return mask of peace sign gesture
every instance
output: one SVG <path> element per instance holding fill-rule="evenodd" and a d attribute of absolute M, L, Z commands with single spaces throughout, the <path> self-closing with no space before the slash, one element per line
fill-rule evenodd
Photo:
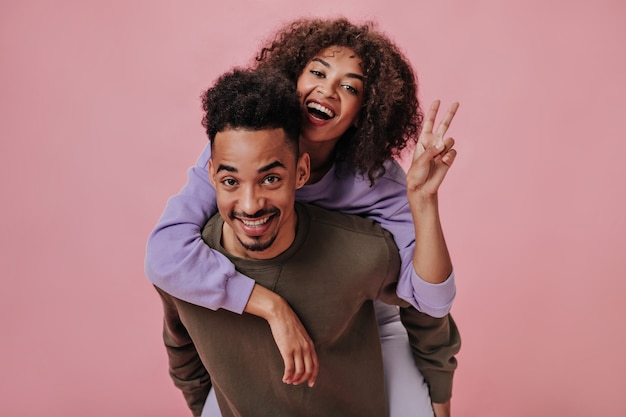
<path fill-rule="evenodd" d="M 416 199 L 430 199 L 437 195 L 439 187 L 456 156 L 456 151 L 453 147 L 454 139 L 444 137 L 459 106 L 457 102 L 453 103 L 438 125 L 436 132 L 432 132 L 440 104 L 440 100 L 435 100 L 430 107 L 426 116 L 422 131 L 415 149 L 411 165 L 407 173 L 407 189 L 409 200 Z"/>

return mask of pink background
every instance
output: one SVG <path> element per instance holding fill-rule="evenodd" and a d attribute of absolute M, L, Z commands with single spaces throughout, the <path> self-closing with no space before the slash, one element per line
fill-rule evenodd
<path fill-rule="evenodd" d="M 402 46 L 419 73 L 422 100 L 460 101 L 462 105 L 452 129 L 460 155 L 441 192 L 443 222 L 458 274 L 458 297 L 453 310 L 464 339 L 452 402 L 455 416 L 626 416 L 623 394 L 626 372 L 624 324 L 626 320 L 624 259 L 626 243 L 625 153 L 626 42 L 625 7 L 622 1 L 497 1 L 324 0 L 312 2 L 230 0 L 219 5 L 209 1 L 3 1 L 0 5 L 0 163 L 2 205 L 0 323 L 0 416 L 187 416 L 185 401 L 169 380 L 160 335 L 161 304 L 143 273 L 145 242 L 168 198 L 184 184 L 187 170 L 207 141 L 200 125 L 199 94 L 222 72 L 249 59 L 259 44 L 278 24 L 302 15 L 345 15 L 354 19 L 376 18 L 384 30 Z"/>

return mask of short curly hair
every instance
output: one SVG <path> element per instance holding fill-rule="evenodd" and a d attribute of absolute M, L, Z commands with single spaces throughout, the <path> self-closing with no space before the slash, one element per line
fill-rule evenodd
<path fill-rule="evenodd" d="M 417 96 L 417 79 L 408 60 L 395 44 L 370 21 L 357 25 L 344 18 L 332 19 L 309 19 L 305 18 L 291 22 L 277 31 L 272 39 L 268 41 L 255 58 L 257 68 L 274 68 L 282 72 L 295 82 L 310 60 L 323 49 L 332 46 L 342 46 L 352 49 L 362 61 L 362 69 L 365 76 L 363 103 L 358 118 L 358 128 L 349 128 L 337 144 L 336 157 L 338 161 L 345 161 L 353 172 L 367 175 L 371 182 L 385 173 L 384 161 L 401 155 L 403 148 L 416 143 L 422 126 L 423 116 Z"/>
<path fill-rule="evenodd" d="M 216 82 L 201 95 L 204 113 L 202 123 L 205 128 L 212 147 L 217 133 L 230 129 L 260 130 L 282 128 L 297 155 L 301 123 L 301 110 L 299 101 L 295 92 L 295 82 L 281 73 L 275 71 L 234 68 L 220 76 Z"/>

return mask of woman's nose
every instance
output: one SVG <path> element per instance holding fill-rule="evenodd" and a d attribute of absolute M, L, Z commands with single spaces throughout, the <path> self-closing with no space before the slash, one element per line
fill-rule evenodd
<path fill-rule="evenodd" d="M 323 81 L 325 82 L 320 82 L 320 83 L 317 88 L 318 93 L 322 95 L 324 97 L 334 98 L 336 95 L 334 85 L 330 80 L 327 79 Z"/>

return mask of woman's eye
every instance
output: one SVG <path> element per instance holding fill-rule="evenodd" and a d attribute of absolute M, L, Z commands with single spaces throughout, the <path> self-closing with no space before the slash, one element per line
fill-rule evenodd
<path fill-rule="evenodd" d="M 354 87 L 351 85 L 346 84 L 342 86 L 342 87 L 349 92 L 354 95 L 358 95 L 359 94 L 359 90 L 358 90 Z"/>
<path fill-rule="evenodd" d="M 317 77 L 322 78 L 324 78 L 324 74 L 322 72 L 315 70 L 311 70 L 310 73 Z"/>

